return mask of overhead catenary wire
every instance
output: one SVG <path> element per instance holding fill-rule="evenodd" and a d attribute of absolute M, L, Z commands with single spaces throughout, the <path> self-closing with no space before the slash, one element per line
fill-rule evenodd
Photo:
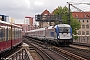
<path fill-rule="evenodd" d="M 79 8 L 68 2 L 66 3 L 70 4 L 70 6 L 74 7 L 76 9 L 81 12 L 83 12 L 83 14 L 84 14 L 88 17 L 90 18 L 90 14 L 89 16 L 86 12 L 85 14 L 85 11 L 84 11 Z"/>

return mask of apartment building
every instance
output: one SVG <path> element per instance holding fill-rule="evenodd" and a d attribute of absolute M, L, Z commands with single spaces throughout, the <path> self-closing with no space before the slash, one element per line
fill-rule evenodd
<path fill-rule="evenodd" d="M 72 40 L 75 42 L 85 43 L 90 44 L 90 19 L 89 15 L 90 17 L 90 12 L 72 12 L 72 16 L 78 20 L 81 24 L 81 28 L 76 32 L 78 32 L 77 36 L 78 34 L 78 39 L 76 40 Z M 49 23 L 47 22 L 42 22 L 44 23 L 41 22 L 39 23 L 41 27 L 49 26 Z M 48 15 L 52 14 L 47 10 L 46 10 L 40 14 L 44 15 L 46 14 L 46 15 L 50 14 Z M 52 25 L 54 23 L 53 21 Z"/>
<path fill-rule="evenodd" d="M 76 40 L 72 40 L 75 42 L 85 43 L 90 44 L 90 19 L 89 15 L 90 17 L 90 12 L 72 12 L 73 17 L 79 19 L 77 20 L 81 23 L 81 27 L 77 32 L 79 33 L 77 34 L 79 38 Z"/>

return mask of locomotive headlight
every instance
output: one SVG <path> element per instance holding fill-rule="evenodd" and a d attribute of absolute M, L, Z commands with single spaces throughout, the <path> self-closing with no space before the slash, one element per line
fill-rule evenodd
<path fill-rule="evenodd" d="M 60 36 L 57 37 L 60 38 Z"/>
<path fill-rule="evenodd" d="M 59 39 L 59 36 L 58 37 Z"/>

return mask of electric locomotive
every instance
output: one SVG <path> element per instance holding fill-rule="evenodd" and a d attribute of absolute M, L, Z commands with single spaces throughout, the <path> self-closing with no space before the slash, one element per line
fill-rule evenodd
<path fill-rule="evenodd" d="M 72 29 L 70 25 L 66 24 L 57 24 L 59 25 L 51 26 L 47 27 L 33 30 L 29 31 L 26 32 L 25 35 L 30 37 L 39 39 L 40 40 L 45 42 L 54 44 L 55 45 L 63 45 L 67 46 L 73 42 L 72 35 Z"/>
<path fill-rule="evenodd" d="M 60 24 L 58 25 L 55 26 L 56 31 L 55 29 L 57 38 L 59 44 L 62 45 L 68 45 L 72 43 L 73 41 L 72 33 L 72 29 L 70 25 L 66 24 Z"/>

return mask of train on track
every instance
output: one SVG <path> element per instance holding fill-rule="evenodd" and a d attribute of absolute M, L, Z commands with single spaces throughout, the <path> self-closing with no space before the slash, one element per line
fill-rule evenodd
<path fill-rule="evenodd" d="M 3 21 L 0 20 L 0 55 L 3 51 L 4 52 L 11 49 L 12 48 L 22 43 L 22 27 L 14 24 Z"/>
<path fill-rule="evenodd" d="M 58 25 L 46 27 L 45 28 L 41 28 L 33 30 L 32 30 L 25 32 L 25 35 L 29 37 L 38 39 L 47 43 L 51 43 L 52 44 L 57 45 L 61 46 L 59 45 L 70 46 L 68 45 L 72 44 L 73 40 L 72 35 L 72 29 L 70 25 L 66 24 L 58 24 Z"/>

